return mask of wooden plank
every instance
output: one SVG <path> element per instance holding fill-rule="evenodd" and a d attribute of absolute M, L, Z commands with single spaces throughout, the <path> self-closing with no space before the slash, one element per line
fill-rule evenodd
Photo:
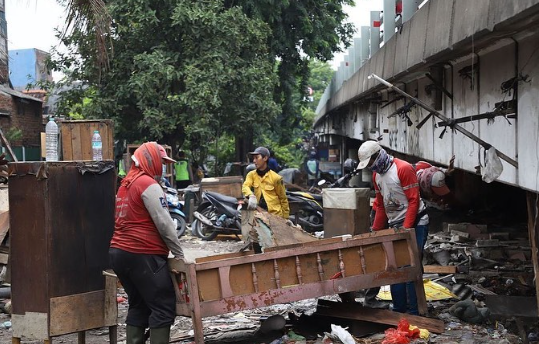
<path fill-rule="evenodd" d="M 11 147 L 2 130 L 0 128 L 0 137 L 3 144 L 8 152 L 11 156 L 13 161 L 16 162 L 18 162 L 18 160 Z"/>
<path fill-rule="evenodd" d="M 105 325 L 103 307 L 105 300 L 105 290 L 101 290 L 91 292 L 54 298 L 50 298 L 50 337 L 102 327 Z"/>
<path fill-rule="evenodd" d="M 94 128 L 97 130 L 97 126 L 96 123 L 84 123 L 79 126 L 80 130 L 80 139 L 78 143 L 80 149 L 81 159 L 84 160 L 93 160 L 93 154 L 91 145 Z"/>
<path fill-rule="evenodd" d="M 9 256 L 7 253 L 0 253 L 0 264 L 4 264 L 4 265 L 8 264 Z"/>
<path fill-rule="evenodd" d="M 342 303 L 319 299 L 316 313 L 322 315 L 348 319 L 366 321 L 397 326 L 399 321 L 403 318 L 406 318 L 410 324 L 420 328 L 424 328 L 434 333 L 443 333 L 445 330 L 444 322 L 441 320 L 406 314 L 380 309 L 367 308 L 355 303 Z"/>
<path fill-rule="evenodd" d="M 105 276 L 105 289 L 104 312 L 104 317 L 103 326 L 116 326 L 118 321 L 118 314 L 117 291 L 117 277 Z M 114 272 L 112 270 L 108 270 L 109 274 Z"/>
<path fill-rule="evenodd" d="M 73 141 L 72 132 L 73 128 L 71 124 L 67 122 L 60 122 L 60 138 L 61 142 L 62 154 L 61 161 L 69 161 L 74 160 L 73 155 L 73 146 L 72 139 Z"/>
<path fill-rule="evenodd" d="M 455 266 L 449 266 L 429 265 L 425 265 L 424 268 L 424 273 L 430 273 L 449 274 L 453 274 L 457 272 L 457 267 Z"/>
<path fill-rule="evenodd" d="M 81 143 L 81 130 L 80 126 L 72 126 L 71 132 L 72 156 L 71 160 L 83 160 L 82 156 Z"/>
<path fill-rule="evenodd" d="M 0 214 L 0 244 L 3 242 L 8 232 L 10 227 L 9 222 L 9 211 L 5 211 L 1 213 Z"/>
<path fill-rule="evenodd" d="M 532 259 L 533 264 L 534 268 L 534 274 L 536 282 L 539 275 L 539 256 L 538 252 L 539 246 L 539 222 L 536 220 L 538 215 L 537 213 L 539 210 L 539 194 L 530 192 L 528 190 L 527 195 L 528 225 L 529 239 L 531 245 Z M 539 312 L 539 283 L 535 283 L 536 291 L 536 296 L 538 308 Z"/>

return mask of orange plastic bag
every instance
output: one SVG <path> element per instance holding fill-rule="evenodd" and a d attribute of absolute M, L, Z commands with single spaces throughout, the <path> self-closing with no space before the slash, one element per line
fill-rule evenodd
<path fill-rule="evenodd" d="M 419 338 L 420 334 L 420 330 L 417 328 L 410 330 L 410 326 L 407 320 L 403 318 L 399 322 L 397 329 L 392 328 L 385 330 L 385 338 L 382 344 L 407 344 L 411 342 L 409 340 Z"/>

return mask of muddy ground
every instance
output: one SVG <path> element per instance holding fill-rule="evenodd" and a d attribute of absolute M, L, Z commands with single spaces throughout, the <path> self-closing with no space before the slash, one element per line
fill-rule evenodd
<path fill-rule="evenodd" d="M 206 337 L 206 343 L 240 343 L 244 344 L 259 343 L 270 343 L 275 339 L 281 337 L 282 333 L 271 333 L 263 336 L 259 331 L 261 320 L 276 314 L 283 315 L 286 319 L 292 313 L 299 317 L 312 315 L 316 308 L 316 299 L 311 299 L 289 304 L 275 305 L 271 307 L 203 319 Z M 446 332 L 441 335 L 432 335 L 429 343 L 523 343 L 521 339 L 509 329 L 506 329 L 502 323 L 491 323 L 483 326 L 466 324 L 460 320 L 449 315 L 446 310 L 456 301 L 429 303 L 429 316 L 441 319 L 445 322 Z M 186 255 L 189 259 L 223 253 L 237 252 L 243 243 L 232 236 L 228 237 L 218 237 L 216 241 L 206 242 L 188 235 L 181 239 Z M 171 343 L 193 343 L 190 318 L 177 317 L 176 321 L 172 328 Z M 109 343 L 108 328 L 93 329 L 86 332 L 86 344 L 102 344 Z M 10 315 L 0 313 L 0 343 L 12 343 L 12 333 L 9 325 Z M 118 343 L 125 343 L 125 318 L 127 310 L 127 302 L 123 301 L 118 304 L 119 312 L 118 325 Z M 53 338 L 52 343 L 78 343 L 77 333 Z M 383 330 L 379 330 L 374 336 L 358 341 L 360 343 L 381 343 L 383 339 Z M 312 336 L 307 343 L 322 343 L 321 337 L 316 341 L 316 329 L 313 325 L 311 329 Z M 42 342 L 23 340 L 22 344 L 36 344 Z M 117 295 L 124 298 L 128 297 L 121 288 Z M 333 296 L 328 299 L 336 300 L 338 296 Z M 304 340 L 296 343 L 306 343 Z"/>

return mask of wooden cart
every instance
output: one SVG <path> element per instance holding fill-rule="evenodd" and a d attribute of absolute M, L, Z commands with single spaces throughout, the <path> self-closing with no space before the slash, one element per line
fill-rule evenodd
<path fill-rule="evenodd" d="M 359 235 L 347 240 L 340 238 L 326 239 L 302 244 L 286 246 L 267 250 L 262 254 L 254 254 L 253 252 L 230 254 L 197 259 L 196 263 L 186 263 L 170 260 L 171 269 L 177 270 L 175 287 L 177 298 L 176 309 L 177 315 L 192 317 L 195 334 L 195 343 L 204 344 L 202 317 L 211 316 L 269 306 L 274 304 L 285 303 L 390 284 L 413 281 L 418 292 L 418 305 L 420 314 L 425 314 L 427 308 L 422 279 L 422 274 L 414 231 L 383 230 L 378 232 Z"/>

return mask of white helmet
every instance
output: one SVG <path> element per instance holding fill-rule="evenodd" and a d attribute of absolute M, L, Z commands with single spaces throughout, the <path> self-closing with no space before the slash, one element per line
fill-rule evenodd
<path fill-rule="evenodd" d="M 362 144 L 358 150 L 358 155 L 359 163 L 357 167 L 357 169 L 364 169 L 368 164 L 371 156 L 380 151 L 382 148 L 378 142 L 376 141 L 367 141 Z"/>

